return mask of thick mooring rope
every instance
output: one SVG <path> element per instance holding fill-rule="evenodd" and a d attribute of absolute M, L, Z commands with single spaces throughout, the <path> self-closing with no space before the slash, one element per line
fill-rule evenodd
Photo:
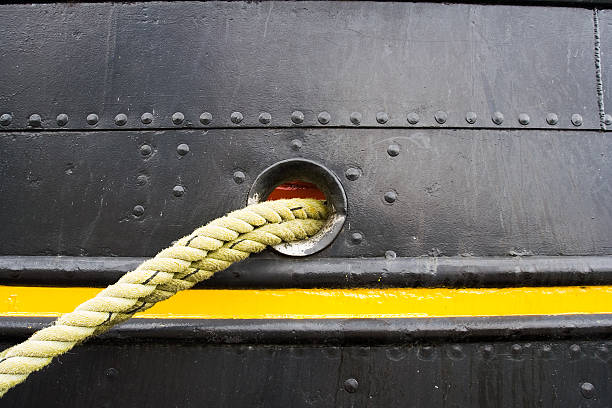
<path fill-rule="evenodd" d="M 190 288 L 197 283 L 228 267 L 233 263 L 245 259 L 252 253 L 260 252 L 268 246 L 307 238 L 319 231 L 327 217 L 327 209 L 322 201 L 310 199 L 292 199 L 263 202 L 235 211 L 195 230 L 191 235 L 184 237 L 160 252 L 152 259 L 145 261 L 135 270 L 127 273 L 116 283 L 107 287 L 96 296 L 80 305 L 72 312 L 59 317 L 53 325 L 36 332 L 27 340 L 0 353 L 0 397 L 13 387 L 22 382 L 32 373 L 48 365 L 53 358 L 69 351 L 77 344 L 104 331 L 182 290 Z"/>

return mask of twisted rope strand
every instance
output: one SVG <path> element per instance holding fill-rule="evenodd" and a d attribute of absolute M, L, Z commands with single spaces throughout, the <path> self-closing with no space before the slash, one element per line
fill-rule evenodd
<path fill-rule="evenodd" d="M 153 258 L 146 261 L 92 298 L 77 306 L 75 310 L 58 318 L 53 325 L 37 331 L 28 340 L 0 352 L 0 397 L 13 387 L 24 381 L 33 372 L 39 370 L 49 364 L 53 358 L 69 351 L 76 345 L 95 335 L 102 333 L 114 326 L 151 307 L 156 303 L 169 298 L 179 291 L 188 289 L 234 263 L 245 259 L 252 253 L 260 252 L 268 246 L 307 238 L 318 232 L 327 217 L 327 208 L 322 201 L 310 199 L 292 199 L 265 202 L 234 211 L 197 229 L 191 234 L 176 241 L 172 246 L 161 251 Z"/>

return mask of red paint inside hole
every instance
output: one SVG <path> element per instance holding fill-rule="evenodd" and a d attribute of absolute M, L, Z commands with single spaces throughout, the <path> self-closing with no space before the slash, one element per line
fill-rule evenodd
<path fill-rule="evenodd" d="M 310 198 L 322 200 L 326 199 L 324 194 L 315 184 L 298 180 L 287 182 L 276 187 L 267 198 L 267 200 L 274 200 L 296 198 Z"/>

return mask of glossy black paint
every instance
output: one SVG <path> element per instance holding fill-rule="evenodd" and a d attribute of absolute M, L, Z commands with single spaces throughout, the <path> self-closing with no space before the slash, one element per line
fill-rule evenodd
<path fill-rule="evenodd" d="M 589 257 L 445 257 L 435 258 L 429 257 L 407 258 L 396 257 L 374 258 L 308 258 L 288 260 L 287 258 L 258 256 L 233 265 L 228 269 L 217 273 L 211 278 L 198 284 L 195 288 L 269 288 L 388 287 L 500 287 L 612 285 L 612 256 Z M 125 273 L 135 268 L 147 258 L 98 257 L 0 256 L 0 285 L 73 286 L 104 287 L 115 282 Z"/>
<path fill-rule="evenodd" d="M 603 340 L 611 338 L 612 318 L 611 314 L 569 315 L 500 316 L 432 318 L 336 319 L 150 319 L 134 318 L 95 338 L 92 342 L 112 340 L 138 342 L 156 341 L 169 342 L 195 342 L 224 345 L 247 344 L 272 345 L 317 345 L 321 346 L 382 345 L 453 341 L 460 342 L 495 341 L 514 340 L 524 342 L 539 340 Z M 16 340 L 30 336 L 34 331 L 52 323 L 53 319 L 36 317 L 0 317 L 0 324 L 3 329 L 0 338 Z"/>
<path fill-rule="evenodd" d="M 357 127 L 350 119 L 353 112 L 361 115 L 359 126 L 523 128 L 517 119 L 522 112 L 531 116 L 529 128 L 575 128 L 570 119 L 573 113 L 583 117 L 582 129 L 600 129 L 595 77 L 593 13 L 590 9 L 461 4 L 374 2 L 150 2 L 146 3 L 91 3 L 87 4 L 5 5 L 0 16 L 0 70 L 4 75 L 0 87 L 0 109 L 14 116 L 8 129 L 34 128 L 26 122 L 32 113 L 40 115 L 44 129 L 120 129 L 141 128 L 322 126 L 319 116 L 325 111 L 330 117 L 325 126 Z M 559 115 L 559 123 L 551 127 L 544 119 L 550 111 Z M 293 111 L 303 111 L 304 121 L 298 125 L 290 120 Z M 66 113 L 70 121 L 60 128 L 55 117 Z M 383 126 L 375 120 L 380 111 L 390 118 Z M 498 125 L 491 120 L 495 112 L 501 112 L 505 119 Z M 476 112 L 476 124 L 466 122 L 466 112 Z M 127 115 L 126 124 L 116 125 L 117 114 Z M 406 117 L 411 113 L 419 116 L 418 123 L 410 124 Z M 152 123 L 142 123 L 141 116 L 150 112 Z M 213 118 L 206 124 L 199 120 L 204 112 Z M 259 121 L 262 114 L 271 116 L 269 123 Z M 97 121 L 86 120 L 91 113 L 99 116 Z M 435 115 L 448 117 L 442 124 Z"/>
<path fill-rule="evenodd" d="M 55 133 L 33 132 L 0 134 L 3 180 L 0 189 L 4 209 L 0 214 L 0 255 L 150 256 L 174 240 L 191 232 L 194 228 L 233 209 L 245 206 L 252 181 L 268 166 L 286 158 L 305 157 L 323 164 L 341 179 L 349 202 L 345 228 L 331 245 L 314 256 L 327 257 L 382 257 L 389 249 L 401 257 L 431 256 L 606 255 L 612 252 L 612 220 L 607 203 L 611 202 L 612 144 L 604 132 L 573 131 L 438 129 L 306 129 L 194 130 L 78 132 Z M 352 182 L 344 174 L 348 168 L 359 168 L 362 175 Z M 397 144 L 402 151 L 396 156 L 388 156 L 388 145 Z M 383 196 L 392 190 L 398 198 L 391 204 Z M 173 187 L 182 185 L 185 194 L 176 198 Z M 233 178 L 238 169 L 246 178 L 238 184 Z M 291 141 L 301 139 L 302 147 L 296 151 Z M 356 243 L 351 234 L 360 233 L 363 238 Z M 186 144 L 188 153 L 176 151 Z"/>
<path fill-rule="evenodd" d="M 320 162 L 341 179 L 348 198 L 348 219 L 339 237 L 321 253 L 302 261 L 267 252 L 212 279 L 208 287 L 417 286 L 491 286 L 609 284 L 612 231 L 611 201 L 612 151 L 605 116 L 611 107 L 612 17 L 609 1 L 506 1 L 517 5 L 344 2 L 176 2 L 0 5 L 0 247 L 2 284 L 103 285 L 143 258 L 197 226 L 245 203 L 254 179 L 267 167 L 280 160 L 299 157 Z M 610 407 L 610 316 L 584 316 L 386 320 L 254 321 L 133 321 L 64 356 L 2 399 L 2 406 L 181 406 L 296 406 Z M 0 319 L 1 347 L 15 343 L 49 320 Z M 56 254 L 83 258 L 58 260 Z"/>
<path fill-rule="evenodd" d="M 222 331 L 218 325 L 204 338 L 195 324 L 178 338 L 133 339 L 132 334 L 122 337 L 116 330 L 61 357 L 50 366 L 10 392 L 2 400 L 4 407 L 45 406 L 49 407 L 160 406 L 198 407 L 205 406 L 261 407 L 386 407 L 395 406 L 422 407 L 428 406 L 475 407 L 608 407 L 612 402 L 610 363 L 612 342 L 608 339 L 584 340 L 553 338 L 525 340 L 506 338 L 443 342 L 425 338 L 407 343 L 370 345 L 376 341 L 353 345 L 327 344 L 267 344 L 256 340 L 250 344 L 223 344 L 213 334 Z M 2 348 L 15 340 L 4 336 Z"/>

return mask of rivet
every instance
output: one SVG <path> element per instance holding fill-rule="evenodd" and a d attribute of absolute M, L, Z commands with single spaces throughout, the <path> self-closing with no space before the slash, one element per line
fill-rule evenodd
<path fill-rule="evenodd" d="M 9 114 L 5 113 L 0 116 L 0 125 L 5 126 L 11 125 L 10 124 L 12 120 L 12 116 Z"/>
<path fill-rule="evenodd" d="M 546 116 L 546 122 L 550 125 L 556 125 L 558 122 L 558 115 L 554 113 L 548 113 Z"/>
<path fill-rule="evenodd" d="M 569 348 L 571 354 L 573 355 L 577 355 L 581 353 L 581 348 L 580 346 L 576 344 L 572 344 Z"/>
<path fill-rule="evenodd" d="M 98 115 L 94 113 L 90 113 L 92 114 L 87 115 L 86 120 L 89 125 L 95 125 L 98 123 L 99 119 Z"/>
<path fill-rule="evenodd" d="M 105 375 L 110 378 L 117 376 L 118 372 L 118 370 L 112 367 L 105 370 Z"/>
<path fill-rule="evenodd" d="M 389 119 L 389 115 L 385 112 L 378 112 L 376 115 L 376 120 L 379 124 L 383 124 L 387 123 Z"/>
<path fill-rule="evenodd" d="M 494 351 L 494 347 L 491 345 L 485 345 L 482 350 L 483 356 L 485 359 L 489 359 L 493 357 Z"/>
<path fill-rule="evenodd" d="M 361 175 L 361 171 L 357 168 L 353 167 L 349 167 L 345 172 L 345 176 L 348 180 L 353 181 L 357 180 Z"/>
<path fill-rule="evenodd" d="M 459 345 L 452 345 L 450 349 L 450 356 L 455 359 L 460 359 L 464 357 L 464 355 L 462 347 Z"/>
<path fill-rule="evenodd" d="M 185 190 L 183 186 L 178 185 L 173 188 L 173 195 L 176 197 L 180 197 L 184 195 Z"/>
<path fill-rule="evenodd" d="M 343 385 L 345 390 L 350 393 L 355 393 L 357 390 L 359 385 L 357 380 L 353 378 L 348 378 L 350 379 L 345 380 Z"/>
<path fill-rule="evenodd" d="M 408 353 L 406 349 L 402 347 L 398 346 L 394 347 L 390 347 L 386 348 L 385 353 L 386 358 L 391 361 L 398 362 L 403 360 L 407 358 L 408 357 Z"/>
<path fill-rule="evenodd" d="M 236 184 L 240 184 L 244 182 L 246 177 L 245 173 L 241 171 L 235 171 L 233 174 L 233 179 Z"/>
<path fill-rule="evenodd" d="M 258 119 L 260 123 L 265 124 L 269 124 L 271 121 L 271 114 L 267 112 L 264 112 L 260 114 Z"/>
<path fill-rule="evenodd" d="M 232 112 L 231 116 L 230 117 L 231 120 L 234 124 L 238 124 L 242 121 L 244 117 L 243 117 L 242 113 L 238 112 Z"/>
<path fill-rule="evenodd" d="M 420 119 L 419 115 L 415 112 L 412 112 L 407 115 L 407 121 L 411 124 L 413 125 L 418 123 Z"/>
<path fill-rule="evenodd" d="M 444 124 L 447 120 L 448 116 L 446 112 L 444 111 L 438 111 L 434 113 L 434 117 L 437 123 L 442 124 Z"/>
<path fill-rule="evenodd" d="M 419 358 L 421 359 L 428 360 L 432 358 L 433 356 L 434 351 L 433 347 L 429 346 L 424 346 L 419 349 L 417 353 Z"/>
<path fill-rule="evenodd" d="M 604 124 L 607 125 L 612 125 L 612 115 L 608 114 L 605 114 L 604 117 Z"/>
<path fill-rule="evenodd" d="M 361 124 L 362 117 L 361 113 L 357 112 L 353 112 L 350 116 L 350 120 L 353 125 L 358 126 Z"/>
<path fill-rule="evenodd" d="M 133 209 L 133 214 L 138 217 L 143 215 L 145 211 L 144 207 L 141 205 L 136 205 Z"/>
<path fill-rule="evenodd" d="M 397 198 L 397 193 L 394 191 L 389 191 L 384 194 L 384 201 L 390 204 L 395 202 Z"/>
<path fill-rule="evenodd" d="M 609 354 L 609 350 L 607 346 L 605 345 L 602 345 L 598 346 L 596 351 L 596 355 L 603 360 L 608 360 Z"/>
<path fill-rule="evenodd" d="M 152 153 L 152 149 L 150 145 L 146 144 L 143 144 L 140 148 L 140 152 L 143 156 L 147 156 L 151 154 Z"/>
<path fill-rule="evenodd" d="M 530 119 L 529 115 L 525 113 L 521 113 L 518 117 L 518 120 L 521 125 L 527 125 L 530 123 Z"/>
<path fill-rule="evenodd" d="M 32 127 L 40 127 L 42 124 L 42 119 L 40 115 L 38 114 L 33 114 L 29 117 L 28 121 L 28 125 Z"/>
<path fill-rule="evenodd" d="M 139 175 L 136 180 L 136 183 L 141 186 L 145 185 L 148 181 L 148 177 L 145 175 Z"/>
<path fill-rule="evenodd" d="M 293 111 L 291 115 L 291 121 L 295 124 L 299 124 L 303 123 L 304 119 L 304 114 L 300 111 Z"/>
<path fill-rule="evenodd" d="M 504 116 L 501 112 L 497 111 L 493 113 L 491 118 L 494 124 L 500 125 L 502 124 L 504 120 Z"/>
<path fill-rule="evenodd" d="M 392 157 L 398 156 L 400 152 L 400 146 L 396 144 L 392 144 L 388 146 L 387 151 L 388 155 Z"/>
<path fill-rule="evenodd" d="M 126 115 L 122 113 L 118 114 L 117 114 L 114 120 L 116 125 L 121 126 L 125 125 L 127 123 L 127 119 L 128 119 Z"/>
<path fill-rule="evenodd" d="M 552 347 L 549 345 L 543 345 L 542 348 L 542 355 L 546 357 L 550 357 L 552 354 Z"/>
<path fill-rule="evenodd" d="M 595 388 L 593 384 L 588 382 L 585 382 L 580 385 L 580 389 L 581 393 L 585 399 L 592 399 L 595 393 Z"/>
<path fill-rule="evenodd" d="M 360 244 L 363 240 L 363 236 L 361 233 L 357 232 L 353 232 L 351 235 L 351 242 L 355 244 Z"/>
<path fill-rule="evenodd" d="M 179 112 L 175 112 L 172 116 L 171 118 L 172 122 L 176 125 L 178 125 L 182 124 L 185 118 L 183 113 Z"/>
<path fill-rule="evenodd" d="M 328 112 L 324 111 L 320 113 L 319 112 L 318 119 L 319 123 L 323 124 L 327 124 L 330 122 L 331 118 L 330 114 Z"/>
<path fill-rule="evenodd" d="M 146 112 L 141 115 L 141 122 L 144 124 L 148 124 L 152 123 L 153 119 L 153 117 L 152 113 L 148 112 Z"/>
<path fill-rule="evenodd" d="M 520 355 L 520 354 L 522 350 L 522 346 L 518 344 L 515 344 L 511 346 L 511 350 L 512 354 L 516 356 Z"/>
<path fill-rule="evenodd" d="M 87 119 L 87 124 L 92 126 L 96 124 L 100 118 L 95 113 L 91 113 L 87 116 L 86 121 Z"/>
<path fill-rule="evenodd" d="M 296 151 L 301 149 L 303 145 L 302 141 L 298 139 L 293 139 L 291 142 L 291 148 Z"/>
<path fill-rule="evenodd" d="M 212 114 L 208 112 L 204 112 L 200 115 L 199 119 L 201 124 L 206 125 L 210 124 L 212 120 Z"/>
<path fill-rule="evenodd" d="M 465 119 L 467 123 L 472 124 L 476 123 L 477 119 L 477 114 L 474 112 L 471 111 L 466 113 Z"/>
<path fill-rule="evenodd" d="M 571 119 L 572 124 L 577 127 L 582 125 L 583 123 L 583 119 L 581 115 L 579 114 L 572 114 Z"/>
<path fill-rule="evenodd" d="M 398 256 L 397 255 L 394 251 L 390 250 L 387 250 L 385 253 L 385 258 L 390 260 L 392 259 L 394 259 Z"/>
<path fill-rule="evenodd" d="M 186 155 L 190 150 L 189 146 L 187 144 L 183 143 L 177 146 L 177 153 L 182 156 Z"/>
<path fill-rule="evenodd" d="M 69 120 L 68 114 L 61 114 L 57 115 L 56 120 L 57 125 L 61 127 L 66 126 Z"/>

